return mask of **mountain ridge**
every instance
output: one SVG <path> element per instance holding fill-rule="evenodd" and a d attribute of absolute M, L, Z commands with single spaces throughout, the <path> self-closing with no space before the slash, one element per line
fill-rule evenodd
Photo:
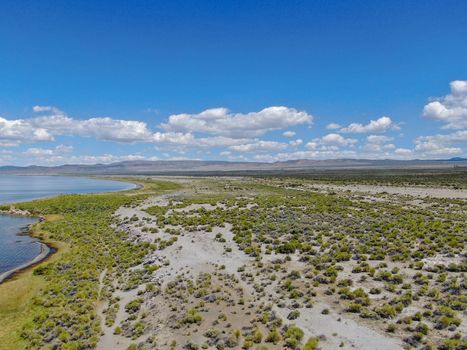
<path fill-rule="evenodd" d="M 449 159 L 422 160 L 418 159 L 406 160 L 381 159 L 377 160 L 367 159 L 353 159 L 349 158 L 316 160 L 304 159 L 281 161 L 271 163 L 261 162 L 237 162 L 213 160 L 142 160 L 124 161 L 107 164 L 67 164 L 56 166 L 41 166 L 37 165 L 21 166 L 8 165 L 0 167 L 0 174 L 21 175 L 96 175 L 159 175 L 175 173 L 189 174 L 194 173 L 203 173 L 256 172 L 311 170 L 342 169 L 374 169 L 395 168 L 418 169 L 440 168 L 467 167 L 467 158 L 456 157 Z"/>

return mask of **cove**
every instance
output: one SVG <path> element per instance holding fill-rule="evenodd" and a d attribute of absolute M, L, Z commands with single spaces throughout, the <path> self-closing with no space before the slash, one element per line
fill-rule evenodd
<path fill-rule="evenodd" d="M 0 204 L 8 204 L 50 197 L 62 194 L 76 194 L 120 191 L 135 188 L 134 184 L 118 181 L 79 177 L 57 176 L 28 176 L 0 175 Z M 44 249 L 49 249 L 38 240 L 28 235 L 28 226 L 37 221 L 37 218 L 25 217 L 0 214 L 0 282 L 16 269 L 25 267 L 30 263 L 34 263 L 40 255 L 44 255 Z"/>

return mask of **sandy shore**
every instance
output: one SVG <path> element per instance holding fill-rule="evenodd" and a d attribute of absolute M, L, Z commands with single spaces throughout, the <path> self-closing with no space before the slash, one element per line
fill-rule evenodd
<path fill-rule="evenodd" d="M 40 254 L 33 259 L 15 268 L 0 274 L 0 283 L 2 283 L 9 278 L 14 274 L 20 271 L 38 263 L 44 259 L 50 254 L 51 250 L 47 245 L 43 243 L 39 243 L 41 246 L 41 250 Z"/>

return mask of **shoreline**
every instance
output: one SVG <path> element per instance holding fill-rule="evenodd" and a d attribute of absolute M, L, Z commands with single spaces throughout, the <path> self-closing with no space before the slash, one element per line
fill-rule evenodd
<path fill-rule="evenodd" d="M 37 238 L 41 247 L 41 252 L 34 258 L 10 270 L 0 273 L 0 285 L 10 280 L 15 276 L 45 261 L 49 257 L 59 250 L 51 244 L 50 246 L 39 238 L 34 236 L 33 233 L 32 226 L 40 223 L 46 219 L 42 217 L 38 217 L 38 221 L 35 223 L 19 229 L 17 235 L 28 235 L 33 238 Z M 19 203 L 24 203 L 53 198 L 65 194 L 55 194 L 48 196 L 35 198 L 17 202 L 8 203 L 3 203 L 0 205 L 10 206 L 10 210 L 0 210 L 0 215 L 4 215 L 22 217 L 35 217 L 30 212 L 17 209 L 12 205 Z M 96 194 L 115 193 L 136 190 L 145 187 L 138 183 L 133 182 L 109 179 L 110 178 L 99 178 L 102 180 L 107 180 L 124 183 L 127 183 L 133 187 L 112 191 L 81 193 L 84 194 Z M 92 179 L 94 177 L 87 177 Z M 98 177 L 93 179 L 99 179 Z"/>
<path fill-rule="evenodd" d="M 41 249 L 40 253 L 33 258 L 28 261 L 9 270 L 0 273 L 0 285 L 12 278 L 19 273 L 28 269 L 44 261 L 50 256 L 55 253 L 57 249 L 52 246 L 48 245 L 39 238 L 33 235 L 32 227 L 44 221 L 46 219 L 42 217 L 36 217 L 37 221 L 36 222 L 23 227 L 18 228 L 17 236 L 28 236 L 37 239 L 40 245 Z M 22 211 L 13 207 L 6 211 L 0 211 L 0 215 L 3 215 L 17 217 L 29 217 L 34 218 L 35 216 L 30 213 L 26 211 Z"/>
<path fill-rule="evenodd" d="M 116 193 L 130 191 L 138 189 L 140 185 L 135 183 L 125 181 L 109 179 L 110 178 L 101 178 L 86 176 L 81 176 L 89 179 L 103 180 L 124 183 L 128 183 L 134 186 L 129 188 L 124 189 L 105 191 L 88 192 L 74 193 L 73 192 L 67 193 L 59 193 L 31 198 L 22 199 L 18 201 L 10 202 L 1 202 L 0 206 L 12 206 L 19 203 L 25 203 L 37 201 L 49 199 L 60 196 L 65 195 L 84 195 L 97 194 Z M 8 211 L 0 210 L 0 214 L 12 215 L 23 216 L 29 216 L 28 214 L 16 213 L 11 213 Z M 46 176 L 44 175 L 14 175 L 17 176 Z M 52 175 L 58 177 L 61 175 Z M 79 177 L 77 176 L 68 176 L 71 177 Z"/>
<path fill-rule="evenodd" d="M 0 284 L 4 283 L 12 278 L 17 274 L 42 262 L 54 253 L 55 253 L 56 249 L 52 247 L 49 247 L 46 243 L 40 242 L 39 243 L 41 246 L 41 252 L 35 257 L 29 261 L 22 264 L 10 270 L 0 273 Z"/>

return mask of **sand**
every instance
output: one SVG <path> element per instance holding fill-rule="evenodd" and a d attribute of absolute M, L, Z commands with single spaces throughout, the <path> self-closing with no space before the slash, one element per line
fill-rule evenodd
<path fill-rule="evenodd" d="M 374 185 L 345 185 L 323 184 L 312 184 L 312 188 L 323 190 L 340 191 L 345 191 L 349 190 L 353 192 L 359 192 L 375 194 L 380 194 L 385 192 L 389 194 L 406 195 L 416 197 L 450 198 L 453 199 L 467 199 L 467 190 L 463 189 L 438 188 L 432 187 L 408 187 L 396 186 Z"/>

